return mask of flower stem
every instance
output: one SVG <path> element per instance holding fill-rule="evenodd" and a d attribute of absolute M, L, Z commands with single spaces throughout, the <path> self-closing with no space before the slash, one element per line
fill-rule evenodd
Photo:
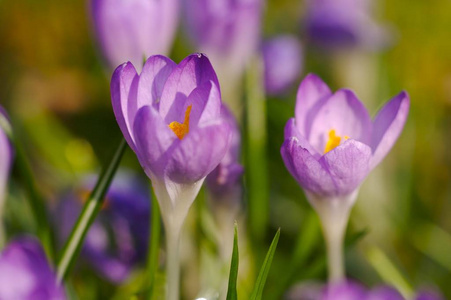
<path fill-rule="evenodd" d="M 167 256 L 166 260 L 167 264 L 167 291 L 166 300 L 179 300 L 180 272 L 180 255 L 179 251 L 180 237 L 181 226 L 166 226 L 166 234 Z"/>
<path fill-rule="evenodd" d="M 156 197 L 154 193 L 152 193 L 152 200 L 151 198 L 152 205 L 151 210 L 150 231 L 150 235 L 148 245 L 147 271 L 148 282 L 149 290 L 148 299 L 153 299 L 153 292 L 155 285 L 155 277 L 158 267 L 158 258 L 160 242 L 161 219 L 160 214 L 160 210 L 158 202 Z"/>
<path fill-rule="evenodd" d="M 345 279 L 345 274 L 343 248 L 344 237 L 349 217 L 350 212 L 359 191 L 355 191 L 349 195 L 337 197 L 320 197 L 307 193 L 306 194 L 309 201 L 317 212 L 321 221 L 324 236 L 326 244 L 328 263 L 329 283 L 336 283 Z"/>
<path fill-rule="evenodd" d="M 107 165 L 102 171 L 94 188 L 88 199 L 84 205 L 83 209 L 75 225 L 72 230 L 71 234 L 64 247 L 60 258 L 57 265 L 57 280 L 59 284 L 64 280 L 79 253 L 85 237 L 90 227 L 98 213 L 103 203 L 105 195 L 115 174 L 126 148 L 126 143 L 124 139 L 122 139 L 113 157 Z"/>

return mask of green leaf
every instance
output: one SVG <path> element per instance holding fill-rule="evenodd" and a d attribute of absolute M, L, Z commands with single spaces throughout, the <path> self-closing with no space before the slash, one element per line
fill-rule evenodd
<path fill-rule="evenodd" d="M 266 281 L 272 262 L 277 246 L 279 240 L 280 234 L 280 228 L 279 228 L 271 244 L 267 254 L 265 258 L 264 262 L 259 274 L 253 291 L 250 298 L 252 300 L 260 300 L 262 299 L 263 291 Z"/>
<path fill-rule="evenodd" d="M 237 300 L 237 280 L 238 274 L 239 260 L 238 241 L 237 224 L 235 221 L 234 232 L 234 239 L 233 248 L 229 278 L 228 290 L 227 295 L 227 300 Z"/>
<path fill-rule="evenodd" d="M 71 234 L 62 251 L 62 255 L 57 265 L 57 278 L 58 282 L 63 281 L 67 275 L 76 258 L 77 257 L 89 228 L 97 215 L 104 201 L 104 197 L 109 187 L 118 167 L 126 148 L 126 143 L 124 139 L 122 139 L 114 155 L 107 166 L 103 169 L 93 190 L 85 204 L 76 224 L 73 228 Z"/>

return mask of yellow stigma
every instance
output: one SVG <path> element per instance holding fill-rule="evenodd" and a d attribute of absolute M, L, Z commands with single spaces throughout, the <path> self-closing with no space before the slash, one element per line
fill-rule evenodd
<path fill-rule="evenodd" d="M 324 153 L 326 153 L 332 150 L 340 144 L 341 138 L 341 137 L 336 135 L 336 133 L 334 129 L 333 129 L 329 131 L 329 139 L 326 144 L 324 151 Z M 345 136 L 345 139 L 347 139 L 350 137 Z"/>
<path fill-rule="evenodd" d="M 175 134 L 180 140 L 184 138 L 187 133 L 188 135 L 189 129 L 189 125 L 190 113 L 192 108 L 192 104 L 187 107 L 185 114 L 185 118 L 183 123 L 180 123 L 176 121 L 172 122 L 168 125 L 169 127 Z"/>

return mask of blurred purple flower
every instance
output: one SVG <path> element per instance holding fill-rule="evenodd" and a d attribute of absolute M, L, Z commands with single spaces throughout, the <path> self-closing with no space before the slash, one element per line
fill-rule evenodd
<path fill-rule="evenodd" d="M 428 288 L 430 289 L 420 289 L 417 293 L 414 299 L 417 300 L 445 300 L 444 296 L 437 290 L 436 289 L 432 289 Z"/>
<path fill-rule="evenodd" d="M 405 299 L 394 287 L 386 285 L 381 285 L 368 292 L 367 296 L 366 296 L 365 300 L 403 300 Z"/>
<path fill-rule="evenodd" d="M 173 41 L 178 22 L 178 18 L 179 0 L 91 0 L 91 6 L 95 30 L 102 50 L 111 68 L 115 68 L 124 62 L 131 61 L 138 70 L 141 70 L 144 59 L 151 55 L 158 54 L 168 55 Z"/>
<path fill-rule="evenodd" d="M 312 194 L 319 196 L 343 196 L 348 195 L 356 191 L 369 172 L 383 159 L 393 146 L 401 132 L 407 118 L 409 107 L 409 98 L 406 92 L 402 92 L 387 103 L 380 111 L 372 122 L 366 109 L 352 91 L 344 89 L 339 90 L 333 94 L 325 83 L 317 75 L 310 74 L 302 82 L 298 91 L 295 113 L 296 117 L 288 121 L 285 128 L 285 141 L 281 149 L 281 153 L 287 169 L 305 190 Z"/>
<path fill-rule="evenodd" d="M 2 130 L 3 126 L 9 126 L 9 119 L 7 114 L 5 110 L 0 105 L 0 118 L 2 123 L 0 127 L 0 212 L 2 212 L 4 200 L 6 192 L 6 188 L 13 159 L 14 154 L 13 153 L 13 149 L 9 139 L 7 135 L 3 129 Z"/>
<path fill-rule="evenodd" d="M 113 282 L 121 282 L 127 278 L 132 268 L 139 263 L 144 264 L 146 256 L 149 232 L 150 205 L 149 192 L 146 186 L 136 176 L 121 170 L 115 177 L 107 194 L 105 204 L 89 230 L 82 251 L 82 258 L 91 265 L 104 277 Z M 55 227 L 59 229 L 60 240 L 64 242 L 69 235 L 82 209 L 84 197 L 94 187 L 95 177 L 87 177 L 79 190 L 66 195 L 60 202 L 55 213 Z"/>
<path fill-rule="evenodd" d="M 331 284 L 326 287 L 321 298 L 323 300 L 360 300 L 365 299 L 366 295 L 366 289 L 361 285 L 355 282 L 351 281 L 346 281 L 336 284 Z"/>
<path fill-rule="evenodd" d="M 237 76 L 242 72 L 250 56 L 257 51 L 260 41 L 261 21 L 263 5 L 263 0 L 186 0 L 184 9 L 188 30 L 196 45 L 198 51 L 207 53 L 216 69 L 228 69 L 229 76 Z M 220 78 L 221 81 L 226 79 Z"/>
<path fill-rule="evenodd" d="M 241 138 L 240 129 L 235 118 L 228 108 L 224 104 L 221 109 L 221 117 L 228 123 L 231 130 L 231 138 L 229 148 L 224 157 L 216 168 L 207 176 L 206 181 L 208 189 L 213 193 L 216 199 L 230 199 L 229 195 L 233 197 L 240 193 L 240 179 L 244 171 L 243 167 L 239 162 L 240 158 Z"/>
<path fill-rule="evenodd" d="M 264 43 L 262 48 L 265 72 L 265 86 L 267 93 L 274 95 L 282 93 L 292 86 L 292 85 L 301 73 L 303 65 L 303 52 L 302 47 L 299 41 L 296 37 L 288 35 L 282 35 L 269 40 Z"/>
<path fill-rule="evenodd" d="M 371 15 L 372 11 L 372 4 L 370 0 L 308 0 L 307 3 L 305 23 L 305 29 L 308 37 L 312 42 L 321 47 L 334 49 L 361 46 L 370 49 L 377 49 L 385 47 L 389 42 L 389 35 L 386 29 L 374 21 Z"/>
<path fill-rule="evenodd" d="M 16 239 L 8 244 L 3 250 L 0 255 L 0 299 L 5 300 L 58 300 L 66 298 L 63 287 L 56 285 L 56 275 L 49 265 L 45 254 L 40 244 L 34 238 L 26 237 Z"/>

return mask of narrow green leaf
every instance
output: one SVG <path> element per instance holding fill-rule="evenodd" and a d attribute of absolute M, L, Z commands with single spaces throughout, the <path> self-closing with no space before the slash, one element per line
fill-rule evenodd
<path fill-rule="evenodd" d="M 280 234 L 280 228 L 279 228 L 271 244 L 267 254 L 263 263 L 263 265 L 258 276 L 255 286 L 250 298 L 252 300 L 260 300 L 262 299 L 263 291 L 266 281 L 272 262 L 277 246 L 279 240 Z"/>
<path fill-rule="evenodd" d="M 226 299 L 229 300 L 237 300 L 237 280 L 238 274 L 239 260 L 238 241 L 237 224 L 235 221 L 234 232 L 234 239 L 233 248 L 229 278 L 227 297 Z"/>
<path fill-rule="evenodd" d="M 93 190 L 85 204 L 76 224 L 73 228 L 71 234 L 62 251 L 61 257 L 57 265 L 57 278 L 58 282 L 64 280 L 68 273 L 80 250 L 87 232 L 98 213 L 104 201 L 104 197 L 115 174 L 126 148 L 126 143 L 124 139 L 122 139 L 114 155 L 107 166 L 103 169 Z"/>

